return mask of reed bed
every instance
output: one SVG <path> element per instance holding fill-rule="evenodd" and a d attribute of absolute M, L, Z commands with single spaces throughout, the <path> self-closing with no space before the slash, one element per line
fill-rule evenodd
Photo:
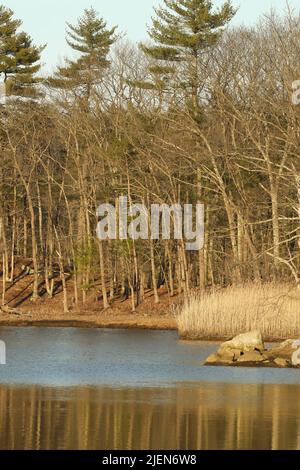
<path fill-rule="evenodd" d="M 181 337 L 188 339 L 219 338 L 228 338 L 238 334 L 257 329 L 261 330 L 266 339 L 282 339 L 300 336 L 300 290 L 292 286 L 274 284 L 252 285 L 240 287 L 231 287 L 214 292 L 202 294 L 193 294 L 181 307 L 177 315 L 178 330 Z"/>

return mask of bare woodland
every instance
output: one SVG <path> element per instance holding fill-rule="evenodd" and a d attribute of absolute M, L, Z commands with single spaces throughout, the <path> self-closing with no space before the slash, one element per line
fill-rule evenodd
<path fill-rule="evenodd" d="M 289 11 L 284 18 L 275 14 L 264 18 L 253 28 L 229 26 L 215 44 L 197 55 L 197 103 L 189 104 L 194 96 L 184 82 L 188 74 L 187 63 L 178 62 L 166 79 L 156 77 L 152 59 L 139 47 L 120 37 L 110 47 L 107 64 L 98 72 L 91 62 L 86 75 L 75 75 L 73 88 L 60 86 L 58 75 L 39 83 L 40 97 L 32 99 L 8 98 L 0 108 L 0 246 L 2 261 L 2 305 L 6 305 L 6 290 L 15 279 L 15 263 L 21 259 L 34 276 L 32 301 L 56 295 L 55 284 L 59 279 L 64 311 L 84 304 L 95 284 L 100 282 L 99 310 L 110 308 L 116 298 L 130 298 L 133 312 L 143 301 L 146 289 L 152 289 L 154 303 L 160 303 L 160 287 L 164 286 L 170 296 L 180 293 L 187 298 L 191 292 L 248 283 L 288 282 L 300 286 L 300 108 L 292 103 L 292 82 L 300 78 L 300 17 Z M 131 202 L 149 205 L 153 203 L 180 204 L 201 202 L 205 204 L 205 245 L 200 252 L 185 252 L 183 241 L 119 240 L 99 241 L 96 236 L 96 207 L 103 202 L 117 205 L 119 196 L 127 195 Z"/>

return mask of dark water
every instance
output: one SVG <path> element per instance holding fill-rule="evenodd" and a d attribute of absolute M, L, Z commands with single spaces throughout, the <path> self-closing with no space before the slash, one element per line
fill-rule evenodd
<path fill-rule="evenodd" d="M 175 332 L 25 328 L 0 328 L 0 338 L 7 343 L 7 366 L 0 366 L 0 449 L 231 449 L 300 449 L 300 372 L 296 370 L 264 369 L 245 369 L 202 367 L 201 363 L 209 353 L 215 350 L 216 345 L 207 343 L 180 343 Z"/>

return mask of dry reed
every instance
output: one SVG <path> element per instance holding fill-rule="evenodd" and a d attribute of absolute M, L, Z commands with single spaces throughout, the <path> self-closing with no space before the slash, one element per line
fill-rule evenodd
<path fill-rule="evenodd" d="M 232 287 L 220 290 L 213 293 L 193 294 L 183 305 L 177 315 L 177 320 L 179 333 L 182 338 L 196 339 L 207 338 L 226 338 L 256 329 L 260 329 L 266 339 L 280 339 L 300 336 L 300 290 L 291 286 L 274 284 L 256 285 L 252 284 L 241 287 Z"/>

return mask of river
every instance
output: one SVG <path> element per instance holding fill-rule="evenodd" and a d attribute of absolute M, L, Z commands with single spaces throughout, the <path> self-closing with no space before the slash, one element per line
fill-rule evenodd
<path fill-rule="evenodd" d="M 0 449 L 161 449 L 300 449 L 300 370 L 244 368 L 202 367 L 203 360 L 218 347 L 213 343 L 179 342 L 176 332 L 58 328 L 0 328 L 0 339 L 6 343 L 7 365 L 0 365 Z"/>

